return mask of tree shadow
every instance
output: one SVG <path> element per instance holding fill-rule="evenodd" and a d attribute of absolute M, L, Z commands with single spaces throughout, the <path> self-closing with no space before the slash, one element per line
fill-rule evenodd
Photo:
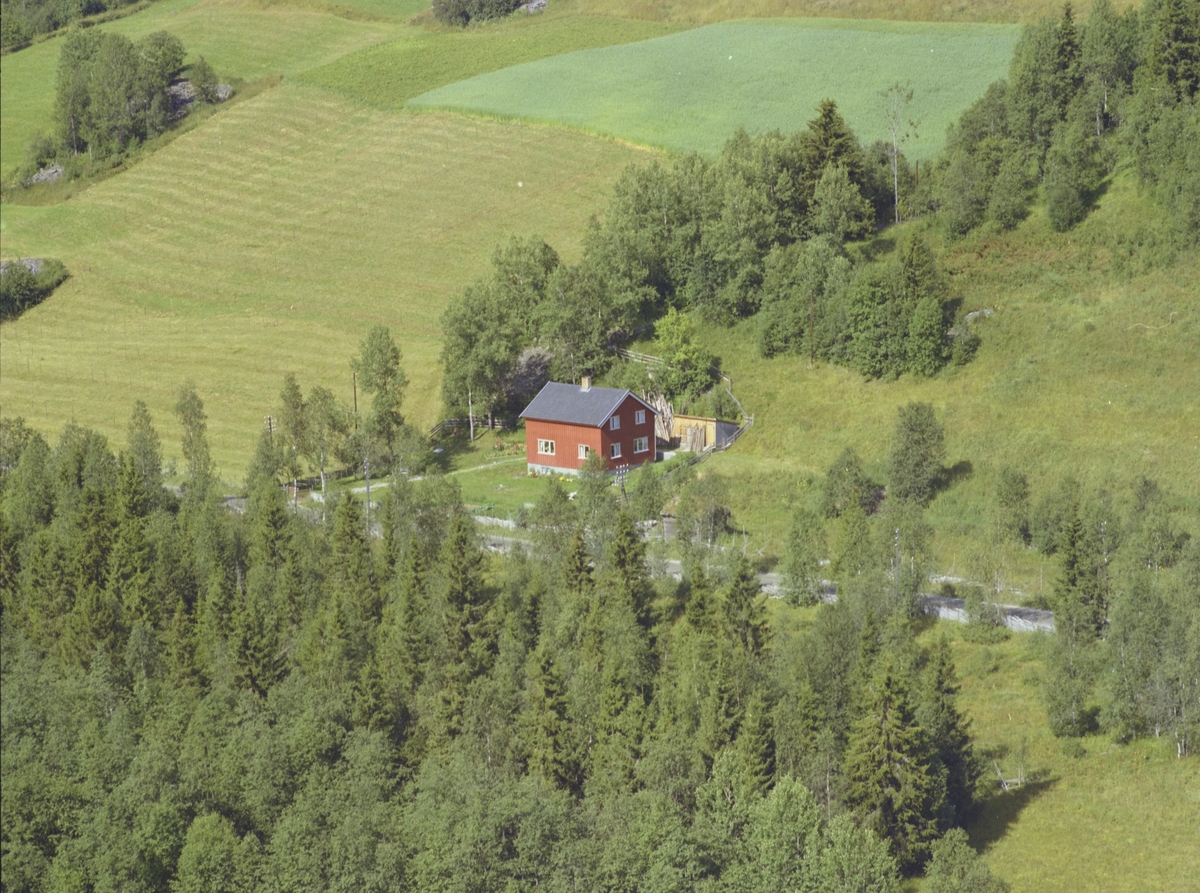
<path fill-rule="evenodd" d="M 892 253 L 896 247 L 896 239 L 892 237 L 879 235 L 868 241 L 856 244 L 853 248 L 865 262 L 872 262 L 882 256 Z"/>
<path fill-rule="evenodd" d="M 967 478 L 973 474 L 973 463 L 969 460 L 963 460 L 957 461 L 954 465 L 942 468 L 935 483 L 936 492 L 940 493 L 950 489 L 958 482 Z"/>
<path fill-rule="evenodd" d="M 1057 779 L 1050 778 L 1033 781 L 1027 781 L 1022 785 L 1010 788 L 1006 793 L 997 783 L 994 790 L 979 803 L 977 817 L 967 829 L 972 846 L 980 853 L 984 853 L 1003 838 L 1025 808 L 1057 783 Z"/>

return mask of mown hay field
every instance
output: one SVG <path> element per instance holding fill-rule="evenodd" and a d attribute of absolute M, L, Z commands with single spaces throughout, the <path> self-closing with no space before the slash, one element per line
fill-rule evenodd
<path fill-rule="evenodd" d="M 354 21 L 311 9 L 258 5 L 230 0 L 164 0 L 139 13 L 98 27 L 136 39 L 159 29 L 177 35 L 188 52 L 187 64 L 204 55 L 221 77 L 249 80 L 276 73 L 289 76 L 307 68 L 319 66 L 361 48 L 394 38 L 406 26 L 392 21 Z M 4 57 L 0 66 L 0 106 L 3 110 L 3 126 L 0 130 L 0 169 L 6 176 L 22 162 L 27 145 L 36 134 L 52 130 L 56 72 L 62 39 L 51 39 Z"/>
<path fill-rule="evenodd" d="M 241 479 L 265 415 L 273 411 L 284 373 L 295 372 L 305 388 L 320 383 L 351 400 L 349 361 L 368 326 L 377 322 L 393 327 L 411 383 L 405 412 L 423 426 L 435 421 L 440 409 L 440 314 L 450 296 L 487 268 L 493 248 L 511 232 L 544 234 L 569 259 L 577 256 L 588 215 L 605 203 L 612 182 L 627 163 L 648 158 L 645 151 L 557 129 L 509 125 L 453 115 L 414 115 L 376 112 L 313 87 L 284 85 L 227 110 L 125 172 L 62 204 L 46 207 L 4 206 L 2 220 L 5 255 L 60 257 L 73 275 L 47 302 L 0 327 L 0 408 L 51 434 L 71 419 L 99 430 L 120 446 L 133 401 L 147 399 L 171 452 L 178 452 L 170 408 L 180 382 L 193 378 L 206 402 L 213 448 L 224 477 Z"/>
<path fill-rule="evenodd" d="M 880 93 L 895 82 L 910 84 L 915 94 L 906 116 L 918 125 L 903 149 L 910 158 L 927 159 L 943 145 L 946 127 L 996 79 L 1004 76 L 1019 29 L 1014 26 L 915 23 L 821 19 L 773 19 L 721 23 L 645 41 L 571 53 L 503 69 L 438 88 L 409 101 L 409 108 L 459 110 L 506 118 L 558 124 L 667 149 L 715 154 L 735 129 L 794 131 L 803 128 L 822 99 L 833 98 L 860 139 L 867 144 L 889 136 Z"/>
<path fill-rule="evenodd" d="M 586 12 L 603 11 L 607 14 L 657 20 L 705 24 L 739 18 L 795 17 L 820 17 L 932 22 L 974 22 L 997 23 L 1029 22 L 1060 15 L 1062 6 L 1060 0 L 977 0 L 954 2 L 942 0 L 574 0 Z M 1119 11 L 1136 4 L 1140 0 L 1115 0 L 1113 6 Z M 1077 4 L 1076 15 L 1086 15 L 1091 3 Z"/>
<path fill-rule="evenodd" d="M 385 109 L 400 109 L 415 96 L 441 86 L 487 72 L 575 51 L 651 39 L 679 31 L 686 26 L 599 16 L 575 15 L 567 12 L 515 17 L 509 20 L 463 29 L 411 29 L 398 39 L 364 49 L 303 73 L 301 81 L 325 87 L 370 106 Z"/>

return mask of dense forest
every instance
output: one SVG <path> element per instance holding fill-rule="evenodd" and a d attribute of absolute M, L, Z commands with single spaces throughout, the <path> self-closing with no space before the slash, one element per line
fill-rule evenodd
<path fill-rule="evenodd" d="M 825 610 L 811 641 L 773 631 L 757 579 L 743 557 L 709 578 L 697 562 L 684 584 L 649 576 L 645 544 L 603 470 L 585 475 L 575 502 L 552 480 L 531 516 L 529 547 L 502 558 L 486 553 L 452 483 L 437 477 L 415 484 L 398 475 L 384 492 L 370 535 L 361 502 L 343 496 L 319 519 L 292 512 L 275 476 L 256 469 L 244 515 L 226 509 L 207 468 L 202 403 L 185 387 L 178 406 L 189 469 L 180 495 L 162 487 L 160 442 L 144 406 L 135 407 L 126 451 L 115 457 L 97 434 L 70 426 L 54 448 L 16 422 L 5 420 L 3 493 L 3 872 L 7 890 L 464 889 L 735 889 L 892 890 L 900 874 L 923 866 L 940 836 L 969 816 L 979 770 L 955 696 L 955 671 L 944 643 L 927 654 L 913 644 L 911 611 L 892 594 L 847 596 Z"/>
<path fill-rule="evenodd" d="M 975 814 L 983 767 L 956 699 L 956 672 L 946 639 L 919 646 L 930 534 L 923 507 L 937 493 L 942 431 L 928 404 L 903 406 L 896 423 L 885 498 L 849 450 L 826 475 L 820 512 L 798 509 L 784 567 L 786 603 L 815 604 L 826 572 L 838 580 L 838 598 L 800 632 L 767 605 L 754 569 L 731 541 L 720 476 L 648 465 L 619 493 L 597 462 L 583 471 L 574 500 L 551 478 L 507 554 L 486 551 L 454 484 L 410 449 L 403 461 L 423 478 L 378 474 L 371 512 L 348 491 L 300 511 L 282 488 L 303 455 L 315 466 L 332 442 L 365 444 L 351 431 L 317 433 L 320 406 L 289 376 L 280 395 L 280 429 L 264 435 L 248 475 L 244 512 L 233 510 L 212 475 L 203 402 L 190 385 L 178 395 L 183 487 L 164 488 L 161 440 L 143 403 L 136 406 L 119 456 L 95 433 L 70 424 L 54 446 L 15 418 L 0 421 L 0 681 L 3 709 L 2 873 L 5 890 L 510 890 L 514 889 L 894 891 L 903 875 L 923 871 L 943 890 L 1005 891 L 957 830 Z M 1068 741 L 1101 725 L 1118 740 L 1166 735 L 1186 758 L 1200 728 L 1200 547 L 1177 527 L 1158 488 L 1144 480 L 1128 500 L 1067 483 L 1034 501 L 1021 474 L 1006 470 L 993 511 L 996 536 L 1038 543 L 1060 563 L 1051 600 L 1059 630 L 1044 646 L 1047 722 Z M 359 425 L 404 452 L 398 357 L 378 331 L 366 338 L 356 369 L 375 365 L 375 399 Z M 681 580 L 658 572 L 639 523 L 670 504 L 683 531 L 673 544 L 687 568 Z M 1005 637 L 988 591 L 968 593 L 968 637 Z"/>
<path fill-rule="evenodd" d="M 919 230 L 882 262 L 856 244 L 893 220 L 919 219 L 953 239 L 983 225 L 1012 229 L 1040 202 L 1055 230 L 1068 230 L 1083 220 L 1113 175 L 1128 170 L 1158 203 L 1158 218 L 1112 234 L 1109 249 L 1118 267 L 1168 263 L 1200 234 L 1200 4 L 1194 0 L 1154 0 L 1118 15 L 1107 0 L 1096 0 L 1085 26 L 1077 25 L 1069 3 L 1059 19 L 1026 26 L 1014 52 L 1008 80 L 994 83 L 949 132 L 945 152 L 920 171 L 903 156 L 904 109 L 911 93 L 897 84 L 879 98 L 897 123 L 896 139 L 863 147 L 830 99 L 822 102 L 805 130 L 797 133 L 734 134 L 715 161 L 694 154 L 625 170 L 606 209 L 585 234 L 583 260 L 569 267 L 539 238 L 515 239 L 496 250 L 493 273 L 466 289 L 446 313 L 445 400 L 450 409 L 465 408 L 469 395 L 487 410 L 520 400 L 521 368 L 540 350 L 553 375 L 568 379 L 608 373 L 625 385 L 628 374 L 608 348 L 642 334 L 674 309 L 728 326 L 753 317 L 762 355 L 811 354 L 874 378 L 935 374 L 948 363 L 968 363 L 979 343 L 964 309 Z M 703 378 L 685 377 L 666 396 L 688 400 L 704 389 Z"/>
<path fill-rule="evenodd" d="M 205 406 L 194 384 L 180 388 L 173 422 L 183 463 L 164 468 L 163 421 L 136 403 L 119 453 L 99 434 L 71 423 L 53 439 L 12 417 L 0 418 L 0 880 L 4 891 L 696 891 L 892 891 L 922 872 L 935 892 L 1008 890 L 971 848 L 962 829 L 977 816 L 987 774 L 960 702 L 952 650 L 920 610 L 933 562 L 926 506 L 951 484 L 941 421 L 925 402 L 899 407 L 881 481 L 847 448 L 793 514 L 779 601 L 769 601 L 735 536 L 726 481 L 706 468 L 648 464 L 618 489 L 594 460 L 572 487 L 550 478 L 504 549 L 486 547 L 456 485 L 403 413 L 407 380 L 395 340 L 379 325 L 368 331 L 351 365 L 364 395 L 361 413 L 287 375 L 238 499 L 227 497 L 209 454 Z M 629 383 L 640 368 L 613 363 L 611 345 L 654 333 L 657 388 L 725 415 L 690 318 L 755 326 L 764 355 L 813 352 L 872 377 L 928 373 L 972 357 L 971 330 L 927 240 L 912 234 L 883 262 L 852 244 L 895 217 L 922 217 L 951 234 L 1013 225 L 1039 201 L 1055 226 L 1075 226 L 1113 171 L 1130 170 L 1162 210 L 1137 247 L 1157 263 L 1194 242 L 1200 202 L 1196 101 L 1200 22 L 1196 0 L 1163 0 L 1118 16 L 1101 0 L 1084 28 L 1071 15 L 1026 29 L 1009 76 L 962 117 L 943 156 L 918 177 L 896 144 L 862 148 L 828 101 L 802 134 L 736 135 L 716 161 L 693 156 L 627 170 L 572 266 L 538 238 L 515 238 L 495 252 L 492 274 L 467 288 L 446 313 L 446 405 L 500 413 L 541 378 L 604 374 Z M 1157 736 L 1193 760 L 1200 728 L 1200 539 L 1182 529 L 1178 501 L 1149 479 L 1106 489 L 1067 479 L 1037 493 L 1019 468 L 1002 468 L 986 508 L 977 582 L 965 585 L 968 639 L 987 642 L 1009 635 L 998 614 L 1006 547 L 1034 547 L 1055 565 L 1042 606 L 1055 611 L 1056 633 L 1039 639 L 1045 721 L 1066 746 L 1100 728 L 1118 742 Z M 137 72 L 156 45 L 164 76 L 183 56 L 163 41 L 125 45 L 80 35 L 67 41 L 84 56 L 76 105 L 60 103 L 60 134 L 114 153 L 157 125 L 156 95 Z M 369 499 L 325 482 L 343 464 L 371 474 Z M 102 58 L 130 76 L 114 100 L 93 73 Z M 644 532 L 667 509 L 680 532 L 668 545 Z M 299 504 L 297 478 L 317 474 L 323 499 Z M 664 548 L 682 561 L 680 579 L 662 571 Z M 119 126 L 94 115 L 111 100 Z"/>

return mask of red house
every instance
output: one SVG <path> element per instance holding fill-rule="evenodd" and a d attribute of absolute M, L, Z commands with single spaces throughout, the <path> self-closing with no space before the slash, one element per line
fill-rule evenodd
<path fill-rule="evenodd" d="M 655 413 L 650 406 L 627 390 L 610 388 L 591 387 L 589 378 L 584 378 L 582 385 L 548 382 L 521 414 L 526 423 L 527 468 L 540 473 L 578 473 L 591 451 L 599 451 L 605 457 L 609 472 L 651 461 L 656 458 Z"/>

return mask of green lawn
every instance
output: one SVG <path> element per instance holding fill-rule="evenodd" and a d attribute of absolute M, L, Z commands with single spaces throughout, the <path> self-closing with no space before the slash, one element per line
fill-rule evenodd
<path fill-rule="evenodd" d="M 411 382 L 405 408 L 412 420 L 428 426 L 440 413 L 439 316 L 450 296 L 487 268 L 493 247 L 511 232 L 541 232 L 569 258 L 577 256 L 587 217 L 605 202 L 611 184 L 625 164 L 648 157 L 644 151 L 561 130 L 503 124 L 456 116 L 377 112 L 313 87 L 284 85 L 224 111 L 128 171 L 62 204 L 46 207 L 4 205 L 0 213 L 5 255 L 61 257 L 73 274 L 49 301 L 0 328 L 0 408 L 50 433 L 72 418 L 121 442 L 133 401 L 147 399 L 172 453 L 177 436 L 168 411 L 180 381 L 192 377 L 206 400 L 213 450 L 226 478 L 241 478 L 265 415 L 272 410 L 285 372 L 296 372 L 305 388 L 320 382 L 350 400 L 349 360 L 368 325 L 379 321 L 394 328 Z"/>
<path fill-rule="evenodd" d="M 996 79 L 1005 75 L 1018 28 L 1010 26 L 779 19 L 722 23 L 641 42 L 576 52 L 499 70 L 430 91 L 410 101 L 409 108 L 461 110 L 508 118 L 554 123 L 673 150 L 716 153 L 736 127 L 755 132 L 777 128 L 787 132 L 802 129 L 820 100 L 834 97 L 850 125 L 866 144 L 888 136 L 879 93 L 895 81 L 910 82 L 916 94 L 908 115 L 920 125 L 904 149 L 911 158 L 927 159 L 941 147 L 946 127 Z"/>

